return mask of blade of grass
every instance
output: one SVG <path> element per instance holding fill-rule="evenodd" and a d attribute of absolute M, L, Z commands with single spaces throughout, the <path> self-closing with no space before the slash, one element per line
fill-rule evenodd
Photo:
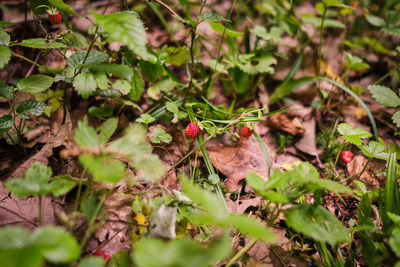
<path fill-rule="evenodd" d="M 257 132 L 255 132 L 253 133 L 261 148 L 263 152 L 266 162 L 268 170 L 268 178 L 270 175 L 271 168 L 270 164 L 270 160 L 268 152 L 263 141 L 260 136 Z"/>

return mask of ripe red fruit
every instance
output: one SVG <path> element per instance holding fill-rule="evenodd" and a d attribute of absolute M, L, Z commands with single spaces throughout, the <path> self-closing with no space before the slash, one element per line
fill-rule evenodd
<path fill-rule="evenodd" d="M 353 2 L 349 5 L 351 5 L 351 7 L 356 8 L 358 8 L 358 3 L 357 2 Z"/>
<path fill-rule="evenodd" d="M 351 162 L 354 156 L 354 155 L 351 151 L 347 150 L 345 150 L 341 152 L 341 159 L 346 163 L 347 163 Z"/>
<path fill-rule="evenodd" d="M 110 255 L 106 252 L 102 250 L 97 250 L 99 251 L 96 251 L 92 254 L 95 256 L 97 256 L 103 258 L 106 262 L 107 263 L 110 259 Z"/>
<path fill-rule="evenodd" d="M 197 123 L 193 122 L 192 121 L 185 129 L 185 135 L 187 138 L 191 138 L 194 139 L 201 135 L 202 130 L 198 125 Z"/>
<path fill-rule="evenodd" d="M 253 134 L 254 130 L 253 130 L 248 127 L 246 126 L 248 125 L 244 125 L 241 130 L 241 136 L 246 137 L 246 138 L 251 136 Z"/>
<path fill-rule="evenodd" d="M 58 12 L 55 14 L 48 14 L 48 18 L 51 23 L 54 24 L 60 24 L 62 21 L 62 17 L 60 13 Z"/>

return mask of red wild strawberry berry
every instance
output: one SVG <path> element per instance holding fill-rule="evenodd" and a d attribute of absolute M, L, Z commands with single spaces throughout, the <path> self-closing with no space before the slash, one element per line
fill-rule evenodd
<path fill-rule="evenodd" d="M 341 152 L 341 159 L 346 163 L 347 163 L 351 162 L 354 156 L 354 155 L 351 151 L 347 150 L 345 150 Z"/>
<path fill-rule="evenodd" d="M 246 138 L 251 136 L 253 134 L 254 130 L 253 130 L 248 127 L 246 126 L 248 125 L 244 125 L 241 130 L 241 136 L 246 137 Z"/>
<path fill-rule="evenodd" d="M 356 8 L 358 8 L 358 3 L 357 2 L 353 2 L 349 5 L 351 5 L 351 7 Z"/>
<path fill-rule="evenodd" d="M 54 24 L 60 24 L 62 21 L 62 17 L 60 13 L 58 12 L 55 14 L 48 14 L 48 18 L 51 23 Z"/>
<path fill-rule="evenodd" d="M 202 130 L 198 125 L 197 123 L 193 122 L 192 121 L 185 129 L 185 136 L 188 138 L 194 139 L 200 136 Z"/>
<path fill-rule="evenodd" d="M 110 259 L 110 255 L 106 252 L 102 250 L 97 250 L 99 251 L 96 251 L 92 254 L 95 256 L 97 256 L 103 258 L 106 262 L 107 263 Z"/>

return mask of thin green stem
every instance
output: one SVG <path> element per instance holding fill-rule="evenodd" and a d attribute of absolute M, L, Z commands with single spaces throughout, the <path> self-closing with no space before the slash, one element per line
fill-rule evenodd
<path fill-rule="evenodd" d="M 77 211 L 78 211 L 78 209 L 80 197 L 82 186 L 82 182 L 86 173 L 87 169 L 87 167 L 85 167 L 81 175 L 78 186 L 78 189 L 75 201 L 74 210 Z"/>
<path fill-rule="evenodd" d="M 239 251 L 235 254 L 225 266 L 225 267 L 229 267 L 231 266 L 238 260 L 242 257 L 245 252 L 246 252 L 256 243 L 257 239 L 253 239 L 248 243 Z"/>
<path fill-rule="evenodd" d="M 358 174 L 356 179 L 359 180 L 361 176 L 365 171 L 371 160 L 371 158 L 368 158 L 368 159 L 361 172 Z"/>
<path fill-rule="evenodd" d="M 398 70 L 400 67 L 400 65 L 399 65 L 395 68 L 394 68 L 379 79 L 372 84 L 376 85 L 379 84 L 383 81 L 394 72 Z"/>
<path fill-rule="evenodd" d="M 321 71 L 322 53 L 322 47 L 323 29 L 324 23 L 328 8 L 325 3 L 324 5 L 324 11 L 321 22 L 320 29 L 319 43 L 318 50 L 318 65 L 317 63 L 318 69 L 318 76 L 322 76 L 320 75 Z M 318 81 L 318 88 L 320 88 L 320 81 Z"/>
<path fill-rule="evenodd" d="M 45 67 L 27 58 L 12 51 L 11 50 L 12 55 L 20 58 L 30 63 L 35 65 L 40 68 L 45 68 Z"/>
<path fill-rule="evenodd" d="M 99 202 L 96 207 L 95 211 L 93 215 L 90 219 L 87 229 L 81 243 L 81 249 L 83 250 L 89 238 L 92 233 L 92 227 L 97 217 L 98 216 L 103 205 L 105 200 L 104 196 Z"/>

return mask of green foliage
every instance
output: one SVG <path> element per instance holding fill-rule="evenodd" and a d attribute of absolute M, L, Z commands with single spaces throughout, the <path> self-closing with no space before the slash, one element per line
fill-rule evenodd
<path fill-rule="evenodd" d="M 93 94 L 97 87 L 96 81 L 92 73 L 88 72 L 84 72 L 86 73 L 81 73 L 76 76 L 73 82 L 73 85 L 76 91 L 85 99 L 86 99 Z"/>
<path fill-rule="evenodd" d="M 95 23 L 99 25 L 103 30 L 109 34 L 109 40 L 114 41 L 119 41 L 125 45 L 137 55 L 143 58 L 141 59 L 154 61 L 156 59 L 152 55 L 147 52 L 146 45 L 146 41 L 145 30 L 142 22 L 137 13 L 132 11 L 125 11 L 112 14 L 104 15 L 97 14 L 93 12 L 92 13 Z"/>
<path fill-rule="evenodd" d="M 340 123 L 337 129 L 344 139 L 350 143 L 357 145 L 361 145 L 362 142 L 361 139 L 369 138 L 373 135 L 367 131 L 363 129 L 359 128 L 353 128 L 350 124 L 346 123 Z"/>
<path fill-rule="evenodd" d="M 78 267 L 106 267 L 105 262 L 103 258 L 95 256 L 91 256 L 86 258 L 81 261 Z"/>
<path fill-rule="evenodd" d="M 320 206 L 315 207 L 311 205 L 306 205 L 297 205 L 287 210 L 286 221 L 289 226 L 308 237 L 321 242 L 326 242 L 332 245 L 339 243 L 349 242 L 350 238 L 349 233 L 339 220 L 326 209 Z"/>
<path fill-rule="evenodd" d="M 25 119 L 29 118 L 28 115 L 29 114 L 35 115 L 38 116 L 42 114 L 46 106 L 44 103 L 35 101 L 35 100 L 30 99 L 22 102 L 16 109 L 16 111 L 18 116 Z"/>
<path fill-rule="evenodd" d="M 4 266 L 14 267 L 21 266 L 38 267 L 43 265 L 44 260 L 56 264 L 64 264 L 75 261 L 80 256 L 80 249 L 79 245 L 75 239 L 70 233 L 59 227 L 49 226 L 37 228 L 33 234 L 29 234 L 28 230 L 18 227 L 8 226 L 0 229 L 0 260 Z"/>
<path fill-rule="evenodd" d="M 9 181 L 5 183 L 5 185 L 9 191 L 16 195 L 21 197 L 25 197 L 33 195 L 42 196 L 47 194 L 51 194 L 57 197 L 65 194 L 69 192 L 72 188 L 76 186 L 77 182 L 73 180 L 68 176 L 60 176 L 56 177 L 50 181 L 52 173 L 51 169 L 40 162 L 35 162 L 28 168 L 25 174 L 25 178 L 14 178 Z"/>
<path fill-rule="evenodd" d="M 210 266 L 226 258 L 231 253 L 231 242 L 228 236 L 225 233 L 219 240 L 215 240 L 206 245 L 208 247 L 202 246 L 193 240 L 187 239 L 175 239 L 170 241 L 166 241 L 150 238 L 143 238 L 135 244 L 133 258 L 138 267 L 156 267 L 160 266 L 171 267 L 179 267 L 190 266 L 197 267 Z"/>
<path fill-rule="evenodd" d="M 172 137 L 162 129 L 160 128 L 155 128 L 152 132 L 153 137 L 151 140 L 151 142 L 157 144 L 162 142 L 169 143 L 172 141 Z"/>
<path fill-rule="evenodd" d="M 36 93 L 41 92 L 47 89 L 53 84 L 54 80 L 54 78 L 45 75 L 39 74 L 33 74 L 29 76 L 20 80 L 17 84 L 18 91 L 28 93 Z"/>
<path fill-rule="evenodd" d="M 368 88 L 374 98 L 381 104 L 388 107 L 398 107 L 400 104 L 400 98 L 389 88 L 384 86 L 376 85 L 369 85 Z"/>
<path fill-rule="evenodd" d="M 36 38 L 32 39 L 23 39 L 21 43 L 17 43 L 14 45 L 18 45 L 20 46 L 33 48 L 44 49 L 67 48 L 66 47 L 66 45 L 62 43 L 54 41 L 54 40 L 47 39 L 41 38 Z"/>
<path fill-rule="evenodd" d="M 347 52 L 345 52 L 346 57 L 347 61 L 347 70 L 351 71 L 352 70 L 358 71 L 363 70 L 369 68 L 369 65 L 365 63 L 364 63 L 362 59 L 351 54 Z"/>

